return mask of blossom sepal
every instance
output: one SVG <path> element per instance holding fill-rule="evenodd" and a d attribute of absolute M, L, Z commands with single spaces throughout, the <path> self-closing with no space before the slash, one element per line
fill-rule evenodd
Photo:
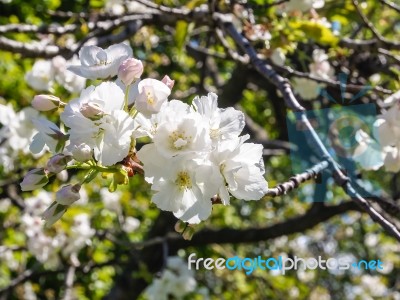
<path fill-rule="evenodd" d="M 68 207 L 69 206 L 59 204 L 55 200 L 46 210 L 42 215 L 42 220 L 46 221 L 45 225 L 46 227 L 50 227 L 51 226 L 57 221 L 61 218 L 66 211 Z"/>
<path fill-rule="evenodd" d="M 68 163 L 72 160 L 72 156 L 60 153 L 51 157 L 47 164 L 47 170 L 52 173 L 58 173 L 65 169 Z"/>
<path fill-rule="evenodd" d="M 31 191 L 40 188 L 44 186 L 48 183 L 48 177 L 47 172 L 43 169 L 37 168 L 28 172 L 25 176 L 23 180 L 20 184 L 22 192 L 23 191 Z"/>

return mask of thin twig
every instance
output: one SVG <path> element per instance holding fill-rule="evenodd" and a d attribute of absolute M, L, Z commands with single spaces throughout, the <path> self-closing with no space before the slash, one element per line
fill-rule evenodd
<path fill-rule="evenodd" d="M 290 178 L 289 181 L 280 184 L 273 188 L 268 189 L 266 196 L 273 197 L 280 196 L 285 194 L 294 189 L 299 187 L 301 183 L 313 179 L 324 170 L 328 168 L 329 165 L 327 161 L 322 161 L 306 171 L 302 173 L 296 175 Z"/>
<path fill-rule="evenodd" d="M 326 85 L 339 88 L 344 84 L 339 81 L 328 79 L 323 78 L 313 75 L 309 73 L 305 73 L 295 70 L 290 67 L 284 66 L 276 66 L 277 71 L 285 72 L 290 75 L 298 77 L 305 78 L 321 83 L 328 84 Z M 366 86 L 350 84 L 346 84 L 346 90 L 350 92 L 358 92 L 366 88 L 364 87 Z M 385 94 L 389 95 L 393 94 L 393 91 L 384 88 L 379 86 L 374 86 L 376 87 L 371 87 L 371 91 L 379 92 Z"/>
<path fill-rule="evenodd" d="M 390 45 L 393 47 L 400 48 L 400 43 L 392 41 L 391 41 L 387 39 L 381 35 L 373 24 L 373 23 L 369 21 L 368 17 L 364 14 L 359 5 L 358 0 L 352 0 L 353 4 L 365 25 L 368 27 L 375 37 L 381 44 L 386 45 Z"/>
<path fill-rule="evenodd" d="M 400 6 L 396 4 L 395 3 L 388 0 L 379 0 L 383 3 L 392 9 L 393 9 L 400 13 Z"/>

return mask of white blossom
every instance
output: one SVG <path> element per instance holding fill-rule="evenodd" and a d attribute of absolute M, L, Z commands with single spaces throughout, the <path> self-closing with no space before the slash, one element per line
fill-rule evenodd
<path fill-rule="evenodd" d="M 136 98 L 135 105 L 137 110 L 145 115 L 149 115 L 160 112 L 161 107 L 166 101 L 171 92 L 170 88 L 167 85 L 160 81 L 155 79 L 148 78 L 141 80 L 138 84 L 138 94 Z"/>
<path fill-rule="evenodd" d="M 112 77 L 117 75 L 120 64 L 125 60 L 132 56 L 132 50 L 130 46 L 124 43 L 120 43 L 111 46 L 104 50 L 102 48 L 92 45 L 82 47 L 79 53 L 79 57 L 81 65 L 72 65 L 68 67 L 68 70 L 78 75 L 88 79 L 103 79 Z"/>
<path fill-rule="evenodd" d="M 169 257 L 167 261 L 167 267 L 162 274 L 161 278 L 154 279 L 152 283 L 146 288 L 145 293 L 147 299 L 152 300 L 165 300 L 170 299 L 171 296 L 177 299 L 181 299 L 189 294 L 189 293 L 194 292 L 197 286 L 197 283 L 194 277 L 193 271 L 188 269 L 186 264 L 181 258 L 176 256 L 177 257 Z"/>
<path fill-rule="evenodd" d="M 81 249 L 87 245 L 91 245 L 91 239 L 95 233 L 95 229 L 91 228 L 89 214 L 79 214 L 74 217 L 74 223 L 72 227 L 69 235 L 66 240 L 66 245 L 63 249 L 63 253 L 66 257 L 74 254 L 76 255 Z"/>
<path fill-rule="evenodd" d="M 251 143 L 243 143 L 250 137 L 247 135 L 237 139 L 224 141 L 218 147 L 212 154 L 212 160 L 218 166 L 228 186 L 222 185 L 219 190 L 219 196 L 224 204 L 229 204 L 229 192 L 238 199 L 249 200 L 258 200 L 266 194 L 268 185 L 263 175 L 265 171 L 262 159 L 262 145 Z"/>
<path fill-rule="evenodd" d="M 382 152 L 382 148 L 378 142 L 370 136 L 363 130 L 360 130 L 356 132 L 355 138 L 358 143 L 358 145 L 355 150 L 353 154 L 353 159 L 361 165 L 363 169 L 370 170 L 376 170 L 380 168 L 384 163 L 384 155 Z"/>
<path fill-rule="evenodd" d="M 222 177 L 219 172 L 218 168 L 210 163 L 201 162 L 194 160 L 189 160 L 184 157 L 174 157 L 166 159 L 160 155 L 153 155 L 155 150 L 155 144 L 145 145 L 137 154 L 139 158 L 143 163 L 146 177 L 154 178 L 152 189 L 155 193 L 151 200 L 162 210 L 172 211 L 175 216 L 186 222 L 193 223 L 197 223 L 208 218 L 211 213 L 212 204 L 211 199 L 218 191 L 223 182 Z"/>
<path fill-rule="evenodd" d="M 125 2 L 122 0 L 107 0 L 105 6 L 105 10 L 110 13 L 117 15 L 121 15 L 125 12 L 146 13 L 148 13 L 150 9 L 146 6 L 140 3 L 133 1 Z"/>
<path fill-rule="evenodd" d="M 135 230 L 139 228 L 140 224 L 140 222 L 138 219 L 129 216 L 124 219 L 124 222 L 122 226 L 122 230 L 126 232 L 126 233 L 130 233 L 135 231 Z"/>
<path fill-rule="evenodd" d="M 153 139 L 154 143 L 161 155 L 165 157 L 172 157 L 178 154 L 185 154 L 203 152 L 209 151 L 211 147 L 211 141 L 208 124 L 207 124 L 199 113 L 191 112 L 180 118 L 177 114 L 173 114 L 167 117 L 158 127 Z"/>
<path fill-rule="evenodd" d="M 313 64 L 312 62 L 309 66 L 310 70 L 310 74 L 323 79 L 329 79 L 333 78 L 334 73 L 334 69 L 331 66 L 328 60 L 328 57 L 324 50 L 319 49 L 315 49 L 312 54 L 313 60 Z"/>
<path fill-rule="evenodd" d="M 319 95 L 321 87 L 320 86 L 316 81 L 309 79 L 306 78 L 294 77 L 291 81 L 294 89 L 296 93 L 297 93 L 305 100 L 310 100 L 314 99 Z"/>
<path fill-rule="evenodd" d="M 193 100 L 193 104 L 194 108 L 198 113 L 202 115 L 206 123 L 208 123 L 209 129 L 209 134 L 211 139 L 215 142 L 222 140 L 230 139 L 238 137 L 242 131 L 245 125 L 245 119 L 243 113 L 231 107 L 224 109 L 218 108 L 218 104 L 217 95 L 214 93 L 209 93 L 207 96 L 197 97 Z"/>
<path fill-rule="evenodd" d="M 117 191 L 113 192 L 114 193 L 109 192 L 108 188 L 102 188 L 100 191 L 100 195 L 105 208 L 118 214 L 121 214 L 122 210 L 121 204 L 120 201 L 122 195 L 121 192 Z"/>
<path fill-rule="evenodd" d="M 137 125 L 127 112 L 123 111 L 124 101 L 124 95 L 121 89 L 113 82 L 105 82 L 96 87 L 92 86 L 85 89 L 81 94 L 80 98 L 70 101 L 61 115 L 62 121 L 69 127 L 70 141 L 68 148 L 71 151 L 83 143 L 87 144 L 94 152 L 95 159 L 105 166 L 110 166 L 121 160 L 128 155 L 131 146 L 132 136 Z M 88 107 L 97 114 L 93 115 L 86 115 L 94 118 L 87 118 L 82 112 L 88 111 Z"/>
<path fill-rule="evenodd" d="M 34 64 L 31 70 L 26 74 L 25 79 L 30 87 L 38 91 L 49 91 L 53 85 L 54 75 L 54 70 L 51 61 L 37 60 Z"/>
<path fill-rule="evenodd" d="M 64 134 L 57 125 L 50 121 L 44 118 L 40 117 L 32 121 L 34 125 L 38 131 L 34 136 L 29 148 L 31 152 L 35 154 L 40 152 L 44 149 L 45 145 L 49 151 L 53 153 L 58 151 L 62 149 L 65 143 L 66 138 Z"/>
<path fill-rule="evenodd" d="M 72 93 L 78 93 L 85 88 L 86 82 L 86 78 L 79 76 L 68 70 L 69 66 L 79 63 L 78 57 L 76 55 L 68 61 L 61 56 L 57 56 L 52 59 L 52 63 L 55 74 L 55 80 L 67 90 Z"/>
<path fill-rule="evenodd" d="M 372 136 L 360 129 L 356 134 L 356 140 L 358 144 L 353 154 L 353 159 L 360 164 L 363 169 L 370 170 L 376 170 L 383 166 L 387 172 L 396 172 L 400 171 L 400 141 L 400 124 L 399 120 L 400 108 L 399 103 L 395 101 L 394 105 L 387 110 L 382 112 L 374 123 L 373 126 Z"/>
<path fill-rule="evenodd" d="M 382 112 L 378 117 L 374 124 L 375 131 L 374 134 L 379 142 L 383 146 L 388 146 L 396 144 L 397 141 L 400 141 L 400 102 L 398 102 L 387 110 Z"/>
<path fill-rule="evenodd" d="M 3 126 L 0 130 L 0 141 L 7 140 L 6 145 L 2 145 L 9 147 L 15 151 L 21 151 L 26 154 L 29 152 L 29 145 L 33 136 L 37 132 L 33 126 L 33 120 L 38 117 L 38 112 L 33 109 L 29 107 L 25 108 L 18 112 L 14 111 L 11 105 L 4 106 L 0 104 L 0 122 Z"/>
<path fill-rule="evenodd" d="M 270 58 L 275 65 L 282 66 L 284 65 L 286 58 L 286 57 L 282 49 L 280 48 L 275 48 L 272 53 Z"/>

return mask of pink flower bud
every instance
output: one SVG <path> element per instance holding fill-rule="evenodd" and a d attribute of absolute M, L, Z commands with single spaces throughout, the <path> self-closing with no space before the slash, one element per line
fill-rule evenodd
<path fill-rule="evenodd" d="M 51 157 L 47 164 L 47 170 L 53 173 L 58 173 L 65 169 L 66 166 L 69 161 L 71 161 L 72 157 L 68 155 L 66 155 L 59 153 L 61 154 L 57 154 Z"/>
<path fill-rule="evenodd" d="M 95 119 L 99 119 L 104 113 L 102 109 L 97 103 L 89 102 L 90 103 L 86 103 L 81 106 L 80 111 L 81 112 L 83 116 L 92 120 Z"/>
<path fill-rule="evenodd" d="M 143 72 L 143 65 L 141 61 L 133 58 L 130 58 L 123 61 L 118 70 L 118 76 L 121 81 L 127 86 L 128 86 L 137 79 L 139 79 Z"/>
<path fill-rule="evenodd" d="M 30 171 L 26 174 L 23 180 L 20 184 L 22 192 L 23 191 L 29 191 L 37 189 L 42 187 L 48 183 L 48 178 L 46 173 L 44 169 L 38 169 L 38 168 Z"/>
<path fill-rule="evenodd" d="M 172 90 L 172 89 L 174 85 L 175 81 L 171 79 L 168 75 L 165 75 L 163 79 L 162 78 L 162 82 L 166 85 L 167 85 L 168 88 Z"/>
<path fill-rule="evenodd" d="M 74 203 L 76 201 L 80 199 L 80 195 L 79 193 L 81 186 L 78 184 L 74 185 L 67 185 L 61 188 L 56 194 L 56 201 L 58 204 L 65 205 L 70 205 Z"/>
<path fill-rule="evenodd" d="M 32 101 L 32 104 L 31 102 L 33 108 L 39 111 L 47 111 L 55 109 L 59 107 L 61 102 L 59 98 L 55 96 L 51 95 L 36 95 Z"/>

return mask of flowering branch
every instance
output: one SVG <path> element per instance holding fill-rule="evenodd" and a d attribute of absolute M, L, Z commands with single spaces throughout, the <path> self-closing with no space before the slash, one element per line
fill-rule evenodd
<path fill-rule="evenodd" d="M 400 242 L 400 231 L 395 225 L 390 222 L 370 205 L 364 198 L 355 191 L 348 177 L 343 174 L 338 165 L 329 153 L 318 136 L 308 119 L 305 113 L 305 109 L 301 106 L 295 97 L 288 81 L 276 73 L 272 67 L 259 59 L 255 50 L 246 38 L 237 31 L 233 24 L 230 16 L 215 13 L 214 16 L 220 27 L 224 29 L 234 40 L 239 47 L 250 57 L 250 61 L 254 68 L 264 77 L 273 83 L 279 90 L 282 94 L 287 106 L 293 110 L 299 113 L 299 121 L 303 123 L 307 140 L 311 143 L 312 147 L 321 160 L 327 161 L 335 181 L 339 186 L 343 187 L 349 196 L 370 215 L 372 219 L 379 223 L 383 228 Z"/>
<path fill-rule="evenodd" d="M 306 78 L 317 82 L 326 84 L 330 86 L 339 88 L 344 84 L 339 81 L 337 81 L 325 78 L 322 78 L 309 73 L 306 73 L 295 70 L 290 67 L 284 66 L 275 66 L 276 69 L 282 73 L 292 75 L 297 77 Z M 364 86 L 352 84 L 346 84 L 346 90 L 350 91 L 351 92 L 358 92 L 366 88 Z M 379 92 L 383 94 L 389 95 L 393 94 L 393 91 L 389 90 L 379 86 L 370 87 L 372 91 Z"/>

